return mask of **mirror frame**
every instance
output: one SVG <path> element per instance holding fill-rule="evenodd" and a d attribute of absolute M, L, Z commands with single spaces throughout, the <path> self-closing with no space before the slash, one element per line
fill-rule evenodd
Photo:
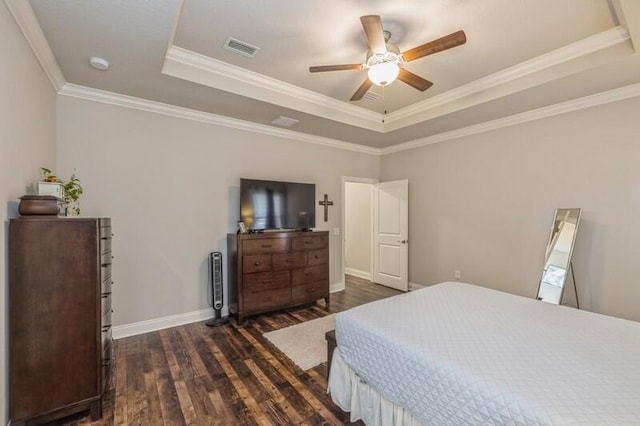
<path fill-rule="evenodd" d="M 559 210 L 577 210 L 578 213 L 575 226 L 575 231 L 571 243 L 570 249 L 568 253 L 568 261 L 565 275 L 563 281 L 559 299 L 557 304 L 562 305 L 567 278 L 571 269 L 572 271 L 572 257 L 581 217 L 581 208 L 556 208 L 553 216 L 552 223 L 547 244 L 545 250 L 545 256 L 542 273 L 540 278 L 536 296 L 537 300 L 543 301 L 539 296 L 546 270 L 544 266 L 546 265 L 547 259 L 546 251 L 549 247 L 553 239 L 556 220 Z M 572 273 L 572 277 L 575 286 L 575 278 Z M 576 303 L 578 299 L 577 294 L 577 287 L 576 290 Z M 548 304 L 553 302 L 544 302 Z"/>

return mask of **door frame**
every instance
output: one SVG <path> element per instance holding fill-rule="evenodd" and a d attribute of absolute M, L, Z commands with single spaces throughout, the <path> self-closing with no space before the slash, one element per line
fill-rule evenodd
<path fill-rule="evenodd" d="M 365 183 L 371 185 L 371 189 L 373 192 L 373 185 L 379 183 L 379 179 L 375 178 L 368 178 L 345 176 L 341 176 L 341 218 L 342 228 L 341 245 L 342 249 L 341 264 L 341 275 L 343 282 L 343 289 L 346 288 L 345 271 L 345 260 L 346 254 L 345 250 L 346 242 L 346 199 L 345 188 L 347 182 L 358 183 Z M 370 256 L 370 270 L 371 278 L 373 278 L 373 232 L 371 233 Z M 370 213 L 372 226 L 373 224 L 373 203 L 372 204 Z"/>

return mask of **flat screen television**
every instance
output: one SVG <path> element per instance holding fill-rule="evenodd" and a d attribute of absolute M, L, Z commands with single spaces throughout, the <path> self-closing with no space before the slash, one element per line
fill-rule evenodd
<path fill-rule="evenodd" d="M 315 184 L 259 180 L 241 178 L 240 183 L 240 219 L 247 229 L 254 231 L 281 229 L 298 229 L 307 230 L 315 227 Z"/>

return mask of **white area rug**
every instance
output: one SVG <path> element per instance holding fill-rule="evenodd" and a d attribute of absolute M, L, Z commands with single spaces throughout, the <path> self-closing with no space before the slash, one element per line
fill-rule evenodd
<path fill-rule="evenodd" d="M 327 361 L 327 344 L 325 338 L 325 333 L 331 330 L 335 329 L 335 313 L 325 317 L 308 321 L 281 329 L 265 333 L 264 336 L 297 365 L 303 370 L 307 370 Z"/>

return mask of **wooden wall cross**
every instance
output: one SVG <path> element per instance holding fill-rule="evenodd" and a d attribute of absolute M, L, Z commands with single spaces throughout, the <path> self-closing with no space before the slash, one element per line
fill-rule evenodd
<path fill-rule="evenodd" d="M 324 221 L 327 222 L 328 220 L 328 207 L 333 205 L 333 201 L 329 201 L 328 199 L 328 195 L 326 194 L 324 194 L 324 199 L 323 201 L 319 201 L 319 205 L 324 206 Z"/>

